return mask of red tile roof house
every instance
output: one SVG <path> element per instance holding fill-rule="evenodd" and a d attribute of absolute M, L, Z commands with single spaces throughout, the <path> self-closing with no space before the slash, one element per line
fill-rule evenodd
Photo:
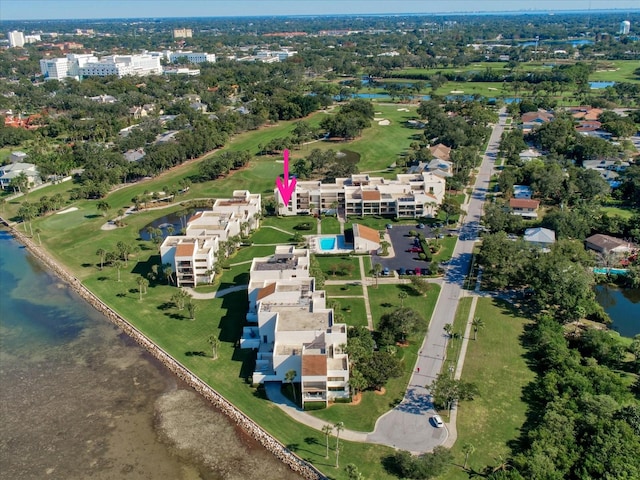
<path fill-rule="evenodd" d="M 511 198 L 509 201 L 509 206 L 512 214 L 521 216 L 528 219 L 534 219 L 538 217 L 537 212 L 540 202 L 536 200 L 520 198 Z"/>

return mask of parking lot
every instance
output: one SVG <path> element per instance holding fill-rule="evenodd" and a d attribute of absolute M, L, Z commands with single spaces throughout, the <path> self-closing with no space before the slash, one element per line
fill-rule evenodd
<path fill-rule="evenodd" d="M 410 252 L 406 251 L 414 246 L 414 239 L 407 234 L 411 230 L 415 230 L 424 234 L 426 238 L 433 238 L 433 234 L 430 228 L 426 225 L 421 229 L 417 228 L 418 222 L 414 225 L 393 226 L 391 229 L 387 229 L 395 254 L 393 258 L 376 256 L 375 254 L 372 258 L 372 264 L 379 263 L 384 267 L 388 268 L 391 273 L 396 272 L 401 268 L 408 269 L 424 268 L 428 267 L 429 263 L 419 259 L 419 252 Z"/>

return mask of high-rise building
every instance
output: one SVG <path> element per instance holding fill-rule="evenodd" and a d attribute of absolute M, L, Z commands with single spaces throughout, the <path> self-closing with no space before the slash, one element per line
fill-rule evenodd
<path fill-rule="evenodd" d="M 175 29 L 173 30 L 173 34 L 174 38 L 191 38 L 192 36 L 192 29 L 184 28 L 180 29 Z"/>
<path fill-rule="evenodd" d="M 620 23 L 620 27 L 619 34 L 622 35 L 628 35 L 630 32 L 630 25 L 631 25 L 630 21 L 626 20 L 625 20 Z"/>
<path fill-rule="evenodd" d="M 17 31 L 12 31 L 8 33 L 9 46 L 12 47 L 23 47 L 25 43 L 25 38 L 23 32 Z"/>

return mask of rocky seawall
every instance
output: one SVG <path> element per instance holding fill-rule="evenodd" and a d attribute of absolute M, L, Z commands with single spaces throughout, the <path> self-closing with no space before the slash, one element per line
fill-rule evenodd
<path fill-rule="evenodd" d="M 9 227 L 12 235 L 53 272 L 79 295 L 152 355 L 174 374 L 233 421 L 237 425 L 292 470 L 307 480 L 324 480 L 328 478 L 310 464 L 297 456 L 221 395 L 195 375 L 165 351 L 157 346 L 141 332 L 103 302 L 57 262 L 49 256 L 43 248 L 34 243 L 32 239 L 21 232 L 16 228 Z"/>

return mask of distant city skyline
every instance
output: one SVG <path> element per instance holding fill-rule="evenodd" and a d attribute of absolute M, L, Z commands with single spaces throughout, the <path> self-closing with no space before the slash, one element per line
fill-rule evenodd
<path fill-rule="evenodd" d="M 515 11 L 548 12 L 574 10 L 608 10 L 617 9 L 638 12 L 640 8 L 639 0 L 538 0 L 534 2 L 527 0 L 450 0 L 446 1 L 424 0 L 405 0 L 401 2 L 386 0 L 184 0 L 92 0 L 3 0 L 0 9 L 0 21 L 23 20 L 139 18 L 263 16 L 361 14 L 459 13 Z"/>

